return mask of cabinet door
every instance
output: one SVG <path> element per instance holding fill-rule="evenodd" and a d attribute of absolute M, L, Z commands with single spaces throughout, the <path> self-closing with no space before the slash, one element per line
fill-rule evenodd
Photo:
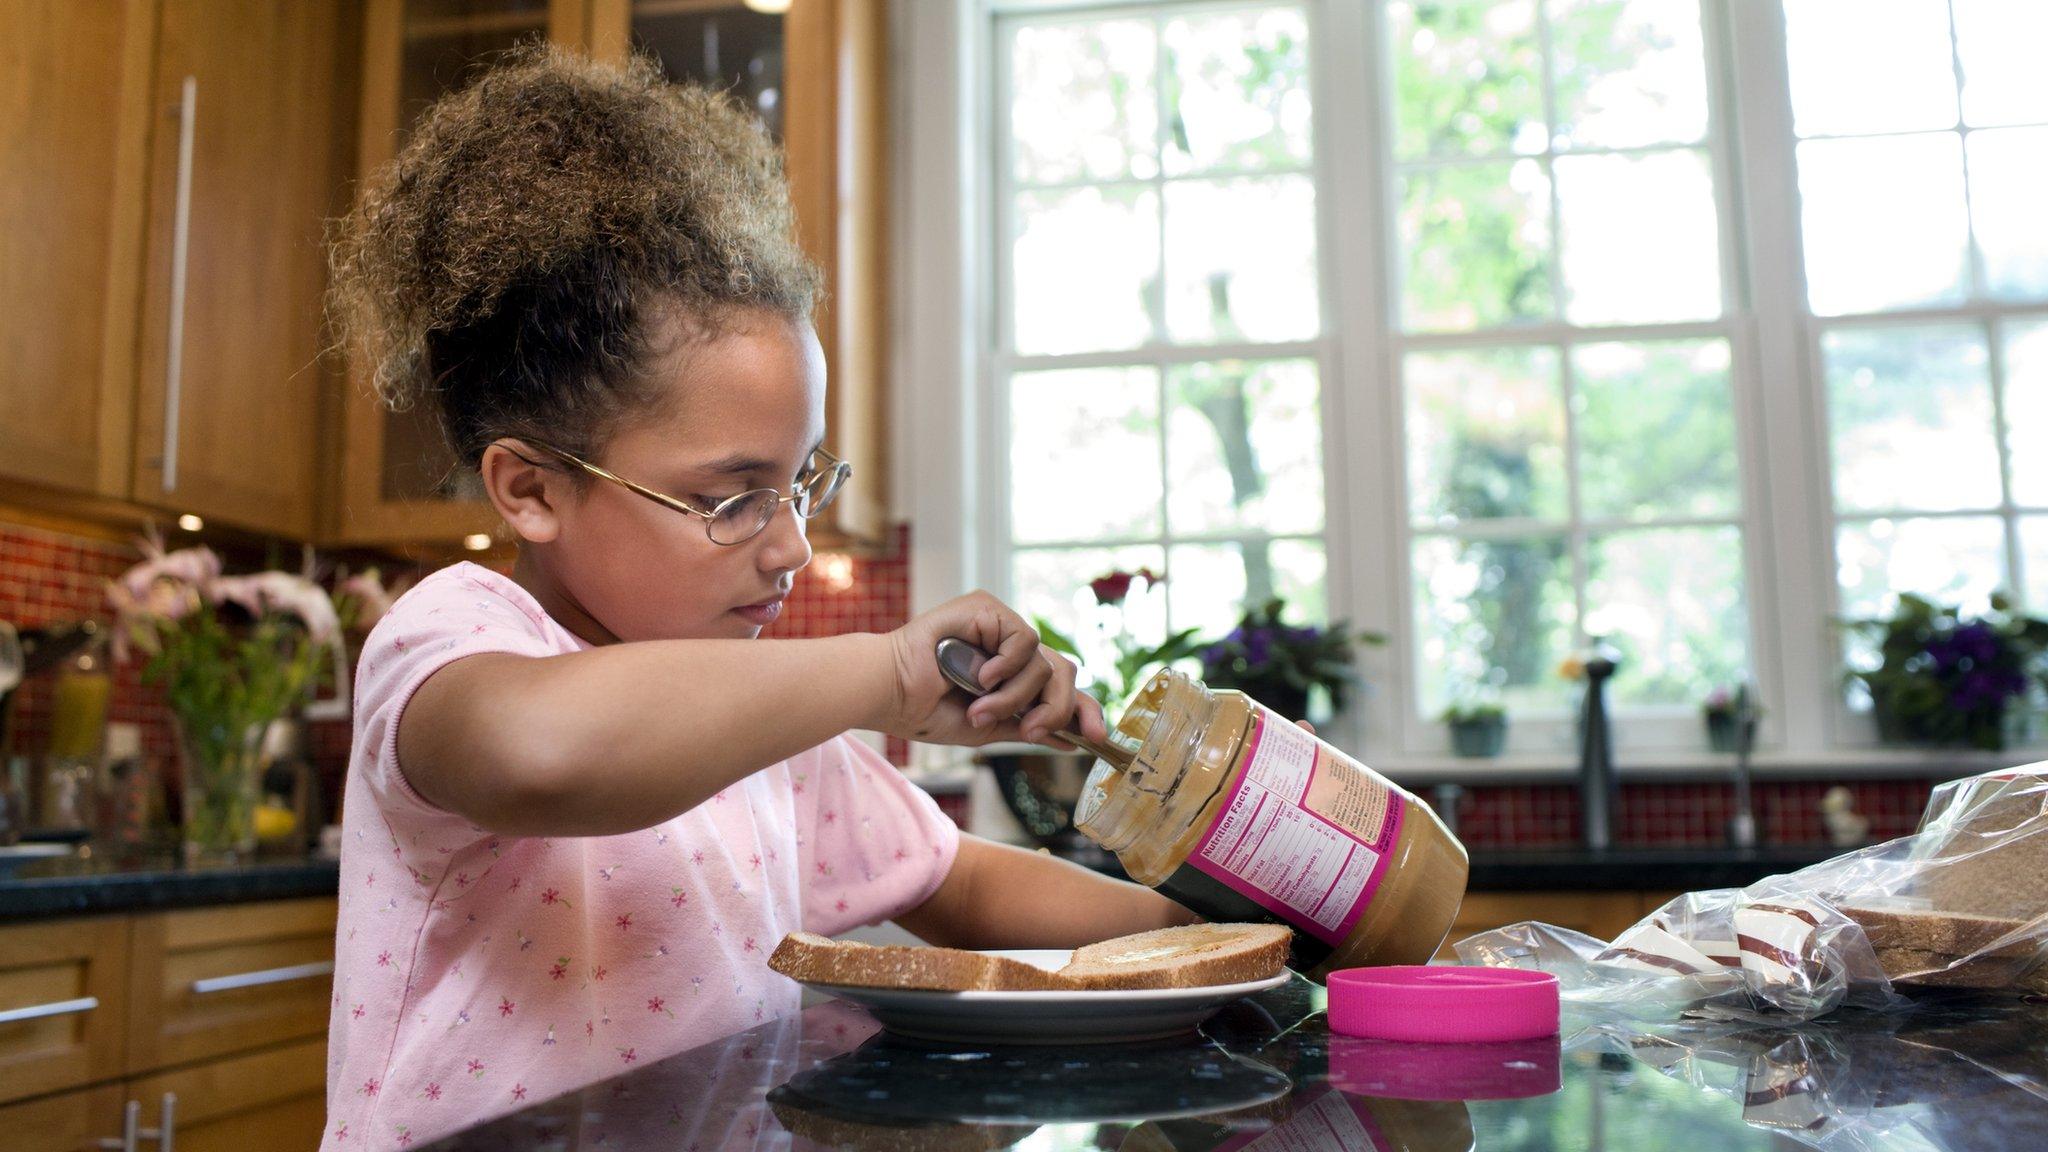
<path fill-rule="evenodd" d="M 18 1100 L 117 1076 L 121 1073 L 127 983 L 128 921 L 121 916 L 32 923 L 0 929 L 0 1102 Z"/>
<path fill-rule="evenodd" d="M 166 1095 L 172 1098 L 172 1145 L 180 1152 L 251 1152 L 255 1150 L 310 1150 L 320 1146 L 325 1110 L 325 1038 L 320 1037 L 126 1082 L 126 1096 L 141 1103 L 143 1127 L 161 1128 Z"/>
<path fill-rule="evenodd" d="M 441 95 L 461 89 L 504 50 L 542 35 L 554 42 L 580 47 L 588 23 L 584 0 L 369 0 L 364 15 L 361 62 L 362 96 L 355 150 L 357 171 L 368 177 L 395 157 L 422 111 Z M 430 405 L 417 405 L 403 412 L 386 411 L 358 379 L 342 390 L 332 451 L 334 483 L 324 497 L 330 509 L 323 523 L 323 536 L 339 542 L 453 547 L 467 538 L 487 533 L 498 523 L 475 475 L 460 467 L 444 445 Z"/>
<path fill-rule="evenodd" d="M 20 0 L 0 9 L 0 173 L 0 380 L 0 472 L 12 479 L 117 497 L 128 496 L 134 329 L 140 264 L 144 172 L 155 0 Z"/>
<path fill-rule="evenodd" d="M 1532 891 L 1528 892 L 1468 892 L 1444 943 L 1436 955 L 1440 958 L 1455 958 L 1453 944 L 1476 933 L 1527 920 L 1537 921 L 1579 931 L 1607 942 L 1638 920 L 1641 900 L 1637 892 Z"/>
<path fill-rule="evenodd" d="M 267 1045 L 324 1035 L 328 1022 L 337 901 L 318 898 L 177 911 L 136 917 L 133 928 L 127 1066 L 131 1074 L 245 1051 Z"/>
<path fill-rule="evenodd" d="M 347 144 L 341 110 L 351 105 L 337 65 L 345 4 L 261 0 L 164 0 L 156 70 L 154 139 L 151 151 L 147 273 L 139 333 L 141 362 L 135 424 L 136 498 L 172 511 L 201 513 L 245 527 L 304 537 L 313 531 L 318 408 L 322 371 L 323 220 L 339 206 Z"/>
<path fill-rule="evenodd" d="M 119 1148 L 125 1099 L 120 1083 L 44 1097 L 28 1102 L 0 1107 L 0 1133 L 5 1133 L 5 1146 L 12 1152 L 93 1152 L 105 1146 L 99 1142 L 110 1139 Z"/>

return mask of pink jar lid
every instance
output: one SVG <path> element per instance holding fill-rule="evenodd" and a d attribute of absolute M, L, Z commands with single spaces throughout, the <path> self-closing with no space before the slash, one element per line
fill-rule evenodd
<path fill-rule="evenodd" d="M 1507 968 L 1414 965 L 1342 969 L 1328 974 L 1328 1023 L 1333 1032 L 1352 1036 L 1422 1043 L 1463 1043 L 1534 1039 L 1558 1034 L 1560 1021 L 1559 982 L 1549 973 Z"/>

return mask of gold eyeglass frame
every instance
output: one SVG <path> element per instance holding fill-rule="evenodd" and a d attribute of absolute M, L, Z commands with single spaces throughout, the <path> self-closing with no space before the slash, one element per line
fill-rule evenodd
<path fill-rule="evenodd" d="M 810 460 L 822 460 L 824 466 L 811 468 L 808 478 L 798 480 L 786 494 L 778 488 L 760 488 L 747 490 L 721 501 L 708 511 L 620 476 L 601 466 L 587 461 L 572 453 L 536 440 L 522 438 L 518 442 L 532 447 L 588 474 L 615 484 L 671 510 L 704 520 L 707 537 L 716 545 L 732 548 L 754 539 L 771 524 L 783 504 L 797 504 L 824 478 L 837 474 L 841 477 L 828 491 L 828 496 L 807 515 L 799 508 L 794 510 L 801 520 L 812 519 L 830 505 L 851 475 L 853 466 L 821 447 L 813 450 Z M 719 540 L 711 534 L 711 527 L 728 507 L 764 492 L 772 494 L 776 501 L 774 508 L 744 537 L 730 541 Z"/>

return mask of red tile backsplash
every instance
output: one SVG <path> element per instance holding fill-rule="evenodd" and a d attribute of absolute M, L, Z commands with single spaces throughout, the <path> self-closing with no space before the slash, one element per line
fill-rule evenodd
<path fill-rule="evenodd" d="M 126 544 L 0 522 L 0 618 L 24 626 L 105 614 L 101 587 L 138 558 L 135 549 Z M 893 629 L 909 618 L 908 529 L 897 528 L 883 553 L 861 557 L 825 552 L 798 578 L 781 619 L 769 632 L 777 637 L 808 637 Z M 1817 804 L 1829 787 L 1843 783 L 1854 792 L 1856 809 L 1872 820 L 1871 836 L 1881 840 L 1912 830 L 1934 781 L 1930 779 L 1822 780 L 1766 779 L 1754 786 L 1760 835 L 1766 843 L 1819 843 L 1825 839 Z M 1480 785 L 1468 788 L 1459 803 L 1460 835 L 1473 847 L 1534 847 L 1575 845 L 1580 833 L 1575 790 L 1567 784 Z M 1622 786 L 1614 840 L 1621 844 L 1696 846 L 1723 843 L 1733 792 L 1728 784 L 1631 782 Z M 119 668 L 109 719 L 141 725 L 146 753 L 167 769 L 172 749 L 171 727 L 159 697 L 140 683 L 136 663 Z M 35 749 L 48 734 L 49 682 L 29 681 L 17 694 L 9 742 L 15 749 Z M 338 790 L 348 757 L 350 730 L 346 721 L 309 726 L 310 754 L 333 790 Z M 907 761 L 907 746 L 891 738 L 888 753 L 899 764 Z"/>

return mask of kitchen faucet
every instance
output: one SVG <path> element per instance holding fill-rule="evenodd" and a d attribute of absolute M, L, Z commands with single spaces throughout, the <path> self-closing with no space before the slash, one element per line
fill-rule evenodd
<path fill-rule="evenodd" d="M 1616 805 L 1617 781 L 1612 755 L 1611 734 L 1605 703 L 1605 684 L 1618 668 L 1616 660 L 1605 653 L 1584 663 L 1586 685 L 1579 725 L 1580 748 L 1579 785 L 1583 843 L 1588 849 L 1603 850 L 1610 847 L 1614 809 Z"/>

